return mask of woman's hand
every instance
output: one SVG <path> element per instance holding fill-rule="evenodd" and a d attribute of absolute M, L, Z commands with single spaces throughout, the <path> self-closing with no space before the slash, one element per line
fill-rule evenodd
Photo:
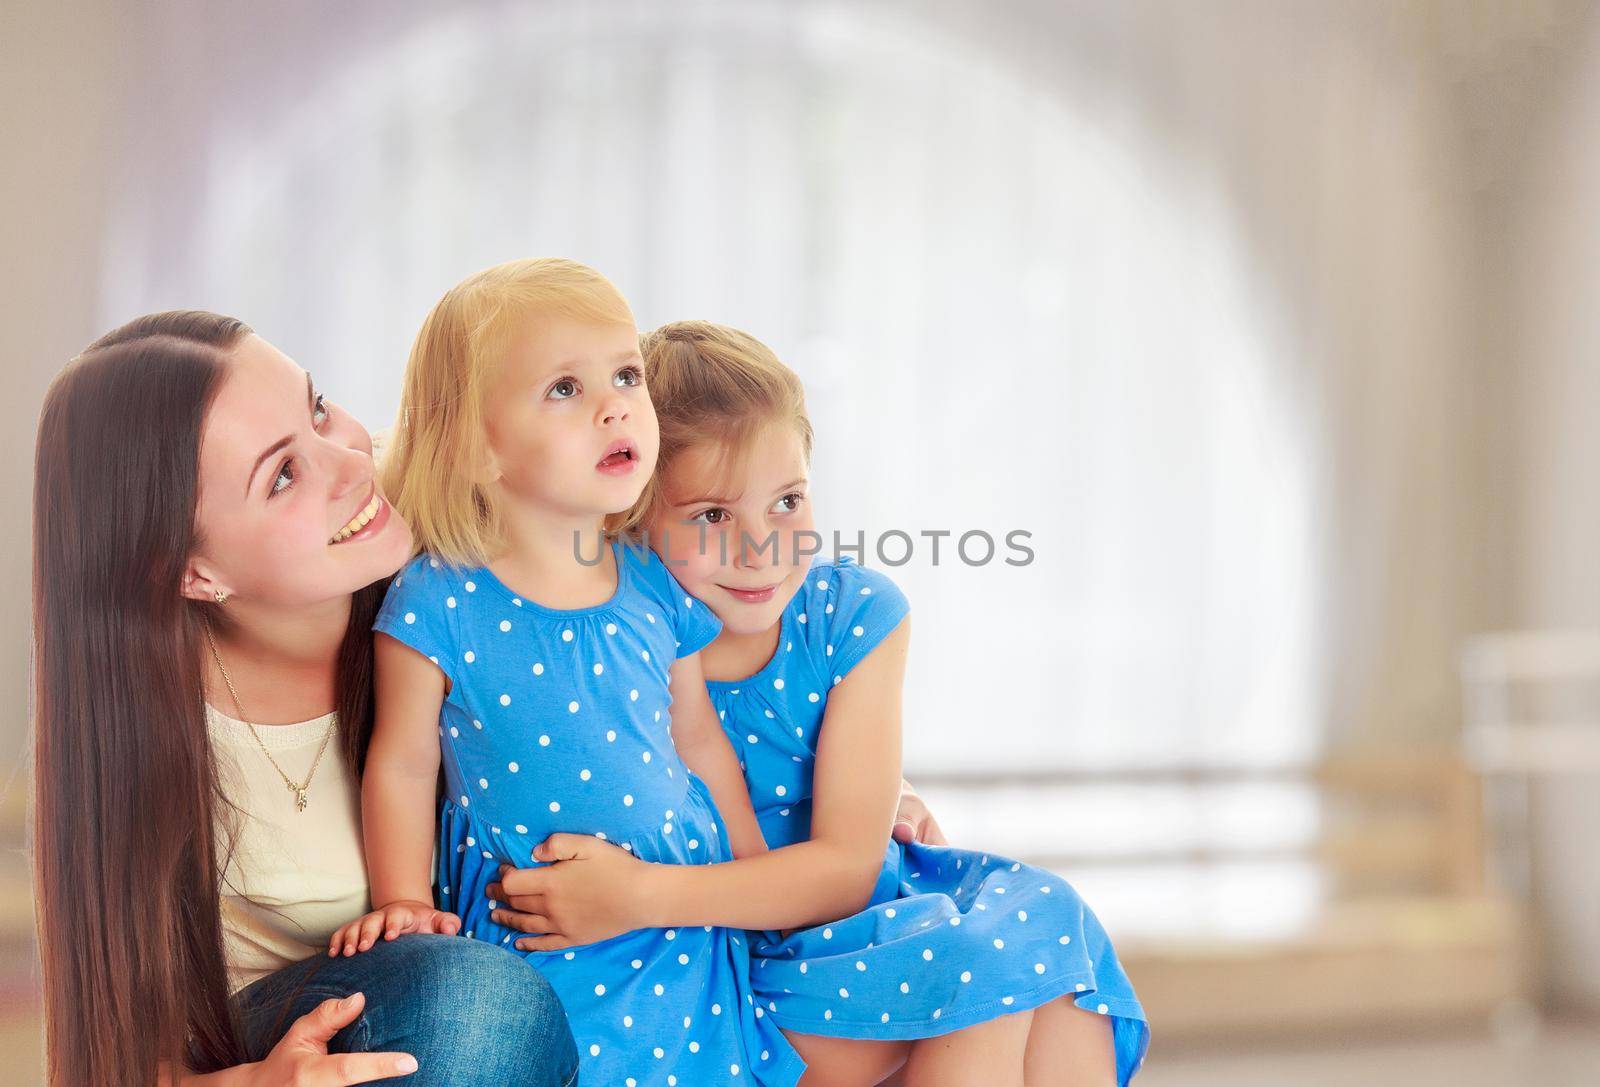
<path fill-rule="evenodd" d="M 949 844 L 937 822 L 926 805 L 909 782 L 903 779 L 899 803 L 892 831 L 893 840 L 906 845 L 914 841 L 924 844 L 942 846 Z"/>
<path fill-rule="evenodd" d="M 534 849 L 534 859 L 548 863 L 544 867 L 524 869 L 501 865 L 499 882 L 488 884 L 486 896 L 509 907 L 492 910 L 491 918 L 504 927 L 531 934 L 514 942 L 517 949 L 546 951 L 593 943 L 652 924 L 647 910 L 652 898 L 652 874 L 657 866 L 643 862 L 618 847 L 588 835 L 555 833 Z"/>
<path fill-rule="evenodd" d="M 364 994 L 358 992 L 342 999 L 329 999 L 296 1020 L 264 1060 L 251 1066 L 250 1087 L 349 1087 L 395 1076 L 411 1075 L 419 1065 L 413 1055 L 393 1052 L 328 1054 L 328 1043 L 336 1033 L 355 1020 L 364 1006 Z"/>
<path fill-rule="evenodd" d="M 346 956 L 370 949 L 381 934 L 384 940 L 392 940 L 401 934 L 415 932 L 454 935 L 461 929 L 460 919 L 453 914 L 435 909 L 432 904 L 418 901 L 400 900 L 375 910 L 335 931 L 331 937 L 328 951 L 329 957 L 336 957 L 342 952 Z"/>

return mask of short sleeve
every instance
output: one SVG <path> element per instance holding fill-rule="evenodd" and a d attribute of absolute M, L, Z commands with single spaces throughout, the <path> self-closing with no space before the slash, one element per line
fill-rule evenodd
<path fill-rule="evenodd" d="M 676 657 L 680 659 L 698 652 L 713 641 L 721 633 L 722 625 L 712 609 L 686 592 L 662 560 L 647 548 L 630 541 L 620 544 L 620 559 L 629 563 L 644 583 L 650 595 L 659 601 L 671 624 L 676 647 Z"/>
<path fill-rule="evenodd" d="M 832 683 L 838 683 L 899 625 L 909 611 L 909 601 L 900 588 L 883 572 L 862 566 L 848 557 L 841 557 L 832 564 L 814 566 L 807 592 L 822 599 L 820 607 L 813 606 L 810 611 L 822 613 L 822 625 L 826 633 L 825 657 Z"/>
<path fill-rule="evenodd" d="M 373 625 L 373 630 L 394 638 L 431 660 L 454 685 L 459 635 L 453 612 L 455 603 L 453 587 L 442 563 L 424 554 L 408 563 L 392 582 Z"/>
<path fill-rule="evenodd" d="M 675 638 L 677 642 L 676 655 L 680 659 L 698 652 L 714 641 L 721 631 L 722 624 L 710 607 L 686 592 L 672 574 L 663 568 L 665 579 L 669 582 L 676 613 Z"/>

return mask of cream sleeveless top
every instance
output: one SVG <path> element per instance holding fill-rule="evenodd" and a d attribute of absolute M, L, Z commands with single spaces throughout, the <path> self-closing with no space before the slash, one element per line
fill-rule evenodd
<path fill-rule="evenodd" d="M 309 788 L 307 809 L 296 811 L 295 798 L 251 734 L 249 726 L 206 705 L 208 727 L 217 757 L 222 795 L 239 810 L 218 815 L 234 823 L 237 836 L 222 878 L 222 925 L 231 992 L 311 954 L 324 953 L 333 931 L 369 910 L 369 891 L 362 844 L 359 789 L 334 735 Z M 302 781 L 335 715 L 330 714 L 299 724 L 257 727 L 261 740 L 289 776 Z M 226 835 L 219 825 L 219 848 L 226 848 Z"/>

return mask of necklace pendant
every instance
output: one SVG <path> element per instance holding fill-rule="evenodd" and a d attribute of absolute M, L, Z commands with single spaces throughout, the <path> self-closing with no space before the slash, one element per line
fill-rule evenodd
<path fill-rule="evenodd" d="M 295 804 L 297 812 L 306 810 L 308 803 L 306 790 L 302 788 L 295 789 L 296 795 L 296 800 Z"/>

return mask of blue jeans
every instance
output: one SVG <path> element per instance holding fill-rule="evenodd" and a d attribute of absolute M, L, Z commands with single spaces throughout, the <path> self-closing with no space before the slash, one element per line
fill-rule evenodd
<path fill-rule="evenodd" d="M 294 1021 L 327 999 L 362 991 L 366 999 L 361 1015 L 331 1039 L 329 1052 L 406 1052 L 418 1059 L 417 1073 L 376 1082 L 404 1087 L 570 1087 L 577 1082 L 578 1054 L 565 1014 L 553 989 L 521 956 L 470 938 L 410 933 L 348 958 L 318 954 L 258 980 L 236 994 L 245 1047 L 251 1061 L 264 1059 Z"/>

